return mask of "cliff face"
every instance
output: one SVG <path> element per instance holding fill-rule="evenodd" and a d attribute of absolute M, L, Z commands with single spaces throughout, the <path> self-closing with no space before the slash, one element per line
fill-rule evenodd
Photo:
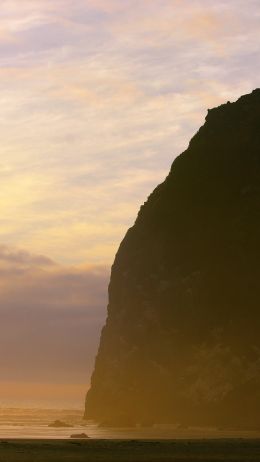
<path fill-rule="evenodd" d="M 192 139 L 187 150 L 176 159 L 166 180 L 155 189 L 141 209 L 134 226 L 130 228 L 120 246 L 113 265 L 109 290 L 108 318 L 102 333 L 90 390 L 86 400 L 86 418 L 118 424 L 123 423 L 169 422 L 191 425 L 216 425 L 250 428 L 260 426 L 260 115 L 260 89 L 244 96 L 234 103 L 228 103 L 209 111 L 204 125 Z"/>

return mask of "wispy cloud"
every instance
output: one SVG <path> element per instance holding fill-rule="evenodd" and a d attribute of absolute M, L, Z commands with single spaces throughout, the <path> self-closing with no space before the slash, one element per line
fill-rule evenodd
<path fill-rule="evenodd" d="M 26 1 L 14 1 L 3 1 L 1 12 L 0 50 L 1 154 L 0 172 L 2 189 L 1 240 L 7 244 L 19 245 L 33 251 L 48 254 L 59 261 L 75 262 L 86 261 L 111 263 L 116 249 L 127 228 L 133 221 L 139 207 L 153 187 L 164 178 L 174 157 L 185 147 L 190 137 L 202 122 L 207 107 L 232 99 L 258 85 L 257 59 L 259 36 L 259 5 L 255 2 L 215 2 L 202 0 L 198 2 L 158 0 L 154 2 L 118 1 Z M 104 228 L 103 238 L 98 233 Z"/>

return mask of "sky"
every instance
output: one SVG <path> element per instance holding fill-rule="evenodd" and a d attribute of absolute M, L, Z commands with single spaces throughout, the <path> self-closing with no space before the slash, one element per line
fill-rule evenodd
<path fill-rule="evenodd" d="M 107 290 L 111 266 L 117 249 L 129 226 L 133 224 L 139 208 L 156 185 L 164 180 L 174 158 L 186 148 L 190 139 L 203 123 L 208 108 L 234 100 L 260 86 L 260 2 L 256 0 L 65 0 L 2 0 L 0 12 L 0 208 L 0 406 L 50 406 L 83 407 L 84 395 L 89 385 L 101 328 L 106 318 Z"/>

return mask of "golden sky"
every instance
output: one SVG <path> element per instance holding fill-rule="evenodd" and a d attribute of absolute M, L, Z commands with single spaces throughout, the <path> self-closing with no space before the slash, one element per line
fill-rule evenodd
<path fill-rule="evenodd" d="M 0 383 L 38 383 L 37 390 L 42 390 L 41 383 L 62 383 L 69 387 L 88 384 L 101 325 L 105 321 L 106 289 L 110 266 L 117 248 L 127 229 L 133 222 L 140 206 L 155 186 L 164 179 L 174 158 L 186 147 L 190 138 L 203 122 L 208 108 L 233 99 L 259 86 L 260 5 L 258 0 L 123 0 L 2 0 L 0 15 L 0 119 L 1 143 L 0 170 L 1 182 L 0 205 L 1 209 L 0 244 L 0 349 L 6 353 L 0 361 Z"/>

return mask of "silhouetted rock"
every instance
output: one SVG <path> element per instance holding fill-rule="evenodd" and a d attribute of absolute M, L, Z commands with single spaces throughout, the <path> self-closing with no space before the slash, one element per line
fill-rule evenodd
<path fill-rule="evenodd" d="M 108 318 L 102 333 L 90 390 L 87 395 L 85 417 L 99 421 L 120 421 L 120 415 L 134 422 L 178 423 L 182 425 L 209 425 L 225 427 L 255 428 L 260 426 L 260 188 L 260 90 L 255 90 L 251 94 L 243 96 L 235 103 L 228 103 L 209 111 L 205 123 L 191 141 L 187 150 L 176 159 L 166 180 L 155 189 L 141 209 L 134 226 L 130 228 L 120 246 L 113 265 L 109 290 Z"/>
<path fill-rule="evenodd" d="M 59 428 L 70 428 L 74 426 L 72 425 L 71 425 L 59 420 L 55 420 L 54 422 L 49 424 L 48 427 Z"/>
<path fill-rule="evenodd" d="M 71 438 L 76 439 L 87 439 L 90 437 L 85 433 L 81 433 L 77 434 L 73 434 L 69 437 Z"/>

